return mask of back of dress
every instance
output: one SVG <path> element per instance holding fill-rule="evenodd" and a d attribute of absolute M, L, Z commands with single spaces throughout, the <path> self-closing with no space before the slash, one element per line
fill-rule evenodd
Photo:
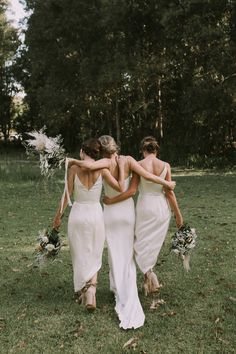
<path fill-rule="evenodd" d="M 109 275 L 110 281 L 110 290 L 114 292 L 116 303 L 115 309 L 118 315 L 120 322 L 120 327 L 124 329 L 133 328 L 137 328 L 143 325 L 145 317 L 139 300 L 136 281 L 136 269 L 133 257 L 134 228 L 135 222 L 135 214 L 133 197 L 111 205 L 104 205 L 104 217 L 106 233 L 106 237 L 108 248 L 108 258 L 110 269 Z M 105 182 L 104 183 L 105 194 L 111 198 L 121 193 L 115 191 L 115 190 Z M 129 177 L 125 179 L 125 190 L 129 187 Z"/>
<path fill-rule="evenodd" d="M 142 177 L 140 178 L 139 189 L 139 193 L 142 194 L 147 194 L 160 195 L 164 195 L 163 193 L 163 189 L 162 185 L 152 182 Z M 165 179 L 167 172 L 167 170 L 166 163 L 160 175 L 158 176 L 160 177 L 164 179 Z"/>
<path fill-rule="evenodd" d="M 153 268 L 156 263 L 158 255 L 166 235 L 168 228 L 171 214 L 169 205 L 163 191 L 162 185 L 151 182 L 141 177 L 139 187 L 139 194 L 136 209 L 135 241 L 134 245 L 136 261 L 141 271 L 145 274 Z M 166 177 L 167 169 L 166 164 L 163 170 L 159 177 L 164 178 Z"/>
<path fill-rule="evenodd" d="M 78 176 L 78 175 L 75 176 L 74 185 L 74 198 L 75 202 L 80 203 L 99 203 L 100 201 L 101 192 L 102 188 L 102 179 L 101 175 L 98 177 L 96 181 L 90 189 L 89 187 L 89 189 L 82 184 Z"/>
<path fill-rule="evenodd" d="M 68 237 L 72 260 L 74 277 L 74 288 L 75 292 L 79 292 L 101 267 L 102 261 L 102 256 L 105 238 L 105 231 L 103 213 L 100 202 L 100 198 L 102 186 L 102 179 L 101 174 L 91 188 L 89 189 L 84 186 L 77 175 L 75 175 L 74 184 L 74 200 L 69 217 L 68 226 Z"/>

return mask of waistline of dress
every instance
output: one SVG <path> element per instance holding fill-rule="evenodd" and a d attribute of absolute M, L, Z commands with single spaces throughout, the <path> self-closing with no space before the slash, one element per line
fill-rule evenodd
<path fill-rule="evenodd" d="M 95 201 L 89 200 L 91 201 L 75 201 L 74 200 L 73 205 L 76 204 L 97 204 L 101 205 L 100 202 L 101 201 Z"/>
<path fill-rule="evenodd" d="M 158 197 L 163 197 L 165 196 L 164 193 L 160 193 L 156 192 L 157 193 L 153 192 L 139 192 L 139 197 L 151 196 Z"/>

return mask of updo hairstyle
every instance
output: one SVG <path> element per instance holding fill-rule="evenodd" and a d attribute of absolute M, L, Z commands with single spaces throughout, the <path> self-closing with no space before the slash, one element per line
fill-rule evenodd
<path fill-rule="evenodd" d="M 92 158 L 95 159 L 99 158 L 99 157 L 101 150 L 101 144 L 99 140 L 94 138 L 90 138 L 83 142 L 82 146 L 81 147 L 82 151 L 87 155 Z"/>
<path fill-rule="evenodd" d="M 114 138 L 108 135 L 104 135 L 100 137 L 99 136 L 99 140 L 101 145 L 101 151 L 103 155 L 107 155 L 109 156 L 113 154 L 114 153 L 118 152 L 119 150 L 118 146 L 115 141 Z"/>
<path fill-rule="evenodd" d="M 140 147 L 141 152 L 145 152 L 145 151 L 149 153 L 156 153 L 156 155 L 159 151 L 159 146 L 156 140 L 153 136 L 147 136 L 149 137 L 145 137 L 141 142 Z"/>

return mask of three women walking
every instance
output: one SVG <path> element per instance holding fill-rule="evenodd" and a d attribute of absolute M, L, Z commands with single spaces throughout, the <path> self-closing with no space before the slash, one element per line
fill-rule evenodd
<path fill-rule="evenodd" d="M 81 298 L 87 309 L 94 309 L 96 305 L 95 295 L 98 270 L 101 268 L 103 247 L 105 238 L 108 246 L 108 252 L 110 289 L 114 294 L 116 303 L 114 307 L 120 322 L 120 327 L 124 329 L 137 328 L 143 325 L 145 318 L 138 294 L 136 279 L 136 268 L 134 256 L 139 267 L 145 275 L 145 281 L 144 285 L 146 294 L 158 290 L 159 284 L 153 269 L 168 229 L 171 214 L 169 204 L 175 212 L 177 223 L 182 224 L 182 218 L 173 191 L 176 183 L 171 181 L 170 166 L 157 158 L 157 142 L 152 138 L 147 138 L 143 146 L 143 150 L 147 156 L 139 163 L 130 156 L 118 156 L 118 148 L 113 138 L 109 136 L 102 136 L 97 140 L 91 140 L 83 146 L 80 156 L 81 160 L 71 160 L 68 176 L 68 187 L 70 195 L 74 189 L 74 201 L 68 223 L 68 236 L 72 260 L 74 277 L 74 291 L 81 291 Z M 132 197 L 138 186 L 140 193 L 135 213 L 134 201 Z M 102 180 L 105 193 L 103 213 L 99 202 L 102 188 Z M 60 227 L 61 214 L 59 208 L 54 221 L 54 227 Z M 94 161 L 100 151 L 102 156 L 100 160 Z M 63 210 L 68 202 L 66 195 L 63 204 Z M 97 151 L 93 155 L 91 151 Z"/>

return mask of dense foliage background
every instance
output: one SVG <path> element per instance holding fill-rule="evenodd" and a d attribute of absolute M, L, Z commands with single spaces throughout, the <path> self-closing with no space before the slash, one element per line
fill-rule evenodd
<path fill-rule="evenodd" d="M 41 128 L 45 123 L 49 135 L 62 134 L 67 149 L 73 151 L 86 137 L 112 134 L 121 145 L 122 151 L 138 157 L 139 143 L 143 137 L 150 134 L 157 137 L 161 145 L 161 157 L 177 164 L 196 164 L 205 166 L 234 164 L 235 160 L 236 140 L 236 2 L 232 0 L 99 0 L 70 0 L 25 0 L 25 6 L 30 12 L 23 45 L 19 46 L 15 57 L 17 62 L 13 66 L 14 77 L 25 89 L 24 107 L 14 119 L 14 125 L 19 132 Z M 0 34 L 10 25 L 2 20 L 5 1 L 0 0 L 1 10 Z M 1 55 L 0 71 L 8 58 Z M 7 49 L 3 41 L 1 49 L 12 53 L 12 49 Z M 1 110 L 1 130 L 3 130 L 4 115 Z"/>

